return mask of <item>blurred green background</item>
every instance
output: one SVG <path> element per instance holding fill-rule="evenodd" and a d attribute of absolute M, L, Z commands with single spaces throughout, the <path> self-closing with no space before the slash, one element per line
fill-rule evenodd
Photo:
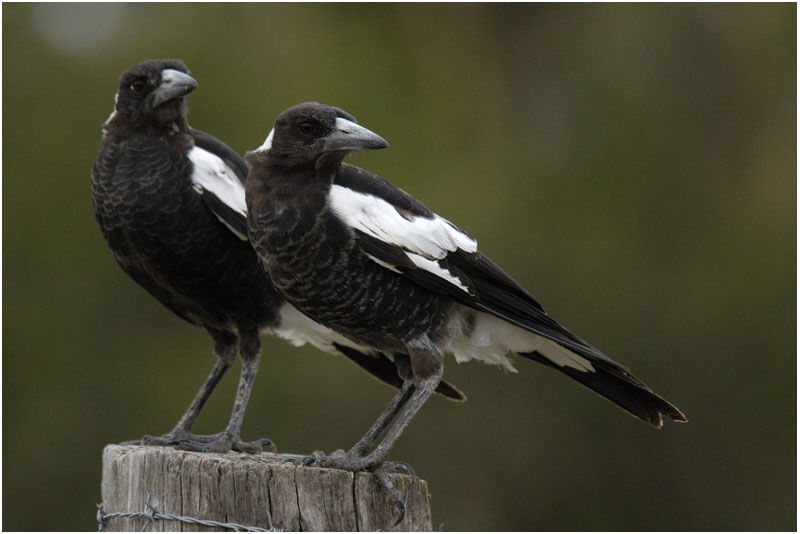
<path fill-rule="evenodd" d="M 480 364 L 445 363 L 445 375 L 469 395 L 466 405 L 431 399 L 391 454 L 410 463 L 431 484 L 434 525 L 453 530 L 796 530 L 796 8 L 795 4 L 633 5 L 429 5 L 3 4 L 3 528 L 7 530 L 92 530 L 100 494 L 100 454 L 105 444 L 170 430 L 214 362 L 207 334 L 179 320 L 126 277 L 115 263 L 95 223 L 89 193 L 89 172 L 122 70 L 146 58 L 180 57 L 201 84 L 190 99 L 190 124 L 218 136 L 240 152 L 260 146 L 280 110 L 310 99 L 343 107 L 391 143 L 390 150 L 358 155 L 350 160 L 392 180 L 477 237 L 484 251 L 529 289 L 559 321 L 612 356 L 685 411 L 692 422 L 654 431 L 552 370 L 521 360 L 517 376 Z M 244 439 L 271 436 L 283 452 L 305 453 L 351 446 L 394 393 L 342 359 L 265 337 L 264 360 L 243 428 Z M 227 422 L 237 370 L 211 400 L 196 428 L 216 432 Z"/>

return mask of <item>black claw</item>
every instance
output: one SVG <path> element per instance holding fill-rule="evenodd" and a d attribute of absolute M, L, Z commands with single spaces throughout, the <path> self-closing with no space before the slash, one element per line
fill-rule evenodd
<path fill-rule="evenodd" d="M 270 448 L 273 454 L 277 454 L 277 448 L 274 442 L 271 440 L 267 438 L 261 438 L 254 443 L 258 443 L 257 444 L 262 447 L 265 446 L 271 447 Z"/>
<path fill-rule="evenodd" d="M 398 516 L 393 526 L 394 527 L 398 526 L 403 520 L 405 516 L 405 506 L 403 501 L 402 500 L 398 500 L 397 499 L 396 504 L 398 508 Z"/>
<path fill-rule="evenodd" d="M 410 475 L 415 482 L 418 480 L 416 473 L 412 466 L 406 462 L 402 461 L 389 461 L 391 462 L 386 462 L 385 466 L 391 469 L 402 471 L 404 471 L 409 475 Z"/>
<path fill-rule="evenodd" d="M 383 468 L 386 464 L 380 469 L 376 470 L 375 473 L 384 488 L 394 497 L 396 505 L 398 509 L 398 516 L 393 526 L 394 528 L 404 520 L 406 508 L 404 502 L 399 492 L 392 483 L 388 475 L 388 471 Z M 391 465 L 387 466 L 391 468 Z"/>
<path fill-rule="evenodd" d="M 382 486 L 394 499 L 398 512 L 397 517 L 392 527 L 396 527 L 405 519 L 406 507 L 401 495 L 389 478 L 389 473 L 396 470 L 406 472 L 416 483 L 418 479 L 415 471 L 408 463 L 401 461 L 394 461 L 379 463 L 372 463 L 361 457 L 354 457 L 349 454 L 340 454 L 334 453 L 328 456 L 319 451 L 315 451 L 312 455 L 302 458 L 300 464 L 304 466 L 312 466 L 331 467 L 351 471 L 365 471 L 372 472 L 378 479 Z M 296 464 L 293 459 L 287 461 Z"/>

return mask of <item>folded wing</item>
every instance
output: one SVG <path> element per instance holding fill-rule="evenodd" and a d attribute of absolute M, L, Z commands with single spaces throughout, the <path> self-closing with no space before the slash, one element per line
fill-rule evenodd
<path fill-rule="evenodd" d="M 478 250 L 476 239 L 426 207 L 408 194 L 379 177 L 356 167 L 344 164 L 330 192 L 331 208 L 343 222 L 353 229 L 357 243 L 363 252 L 379 265 L 402 274 L 427 289 L 450 297 L 460 304 L 487 315 L 477 314 L 478 328 L 495 331 L 488 334 L 507 337 L 506 349 L 559 370 L 634 415 L 657 427 L 662 425 L 662 413 L 678 421 L 686 421 L 685 416 L 675 407 L 654 393 L 627 369 L 570 332 L 548 316 L 542 307 L 523 287 Z M 510 367 L 506 360 L 488 353 L 484 359 Z M 504 323 L 515 326 L 528 334 L 507 327 Z"/>

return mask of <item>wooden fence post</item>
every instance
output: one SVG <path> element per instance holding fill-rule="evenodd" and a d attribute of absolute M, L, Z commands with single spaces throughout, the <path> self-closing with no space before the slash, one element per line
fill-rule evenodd
<path fill-rule="evenodd" d="M 427 482 L 404 474 L 390 474 L 392 483 L 402 496 L 406 507 L 404 521 L 392 527 L 399 514 L 394 499 L 380 484 L 374 474 L 302 466 L 286 462 L 302 456 L 284 454 L 200 453 L 181 451 L 170 448 L 123 445 L 107 445 L 103 453 L 102 482 L 102 504 L 98 516 L 105 531 L 137 531 L 143 529 L 154 531 L 227 531 L 231 527 L 211 526 L 210 522 L 295 531 L 431 531 L 432 527 Z M 199 519 L 202 523 L 188 523 L 193 519 Z"/>

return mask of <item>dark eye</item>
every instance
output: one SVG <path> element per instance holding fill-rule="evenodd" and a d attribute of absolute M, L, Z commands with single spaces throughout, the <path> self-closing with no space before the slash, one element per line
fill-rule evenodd
<path fill-rule="evenodd" d="M 315 128 L 314 129 L 314 124 L 310 121 L 303 121 L 298 125 L 300 132 L 304 134 L 304 135 L 308 135 L 312 134 Z"/>
<path fill-rule="evenodd" d="M 129 88 L 133 93 L 139 95 L 143 94 L 146 90 L 147 84 L 145 80 L 141 78 L 137 78 L 132 81 Z"/>

